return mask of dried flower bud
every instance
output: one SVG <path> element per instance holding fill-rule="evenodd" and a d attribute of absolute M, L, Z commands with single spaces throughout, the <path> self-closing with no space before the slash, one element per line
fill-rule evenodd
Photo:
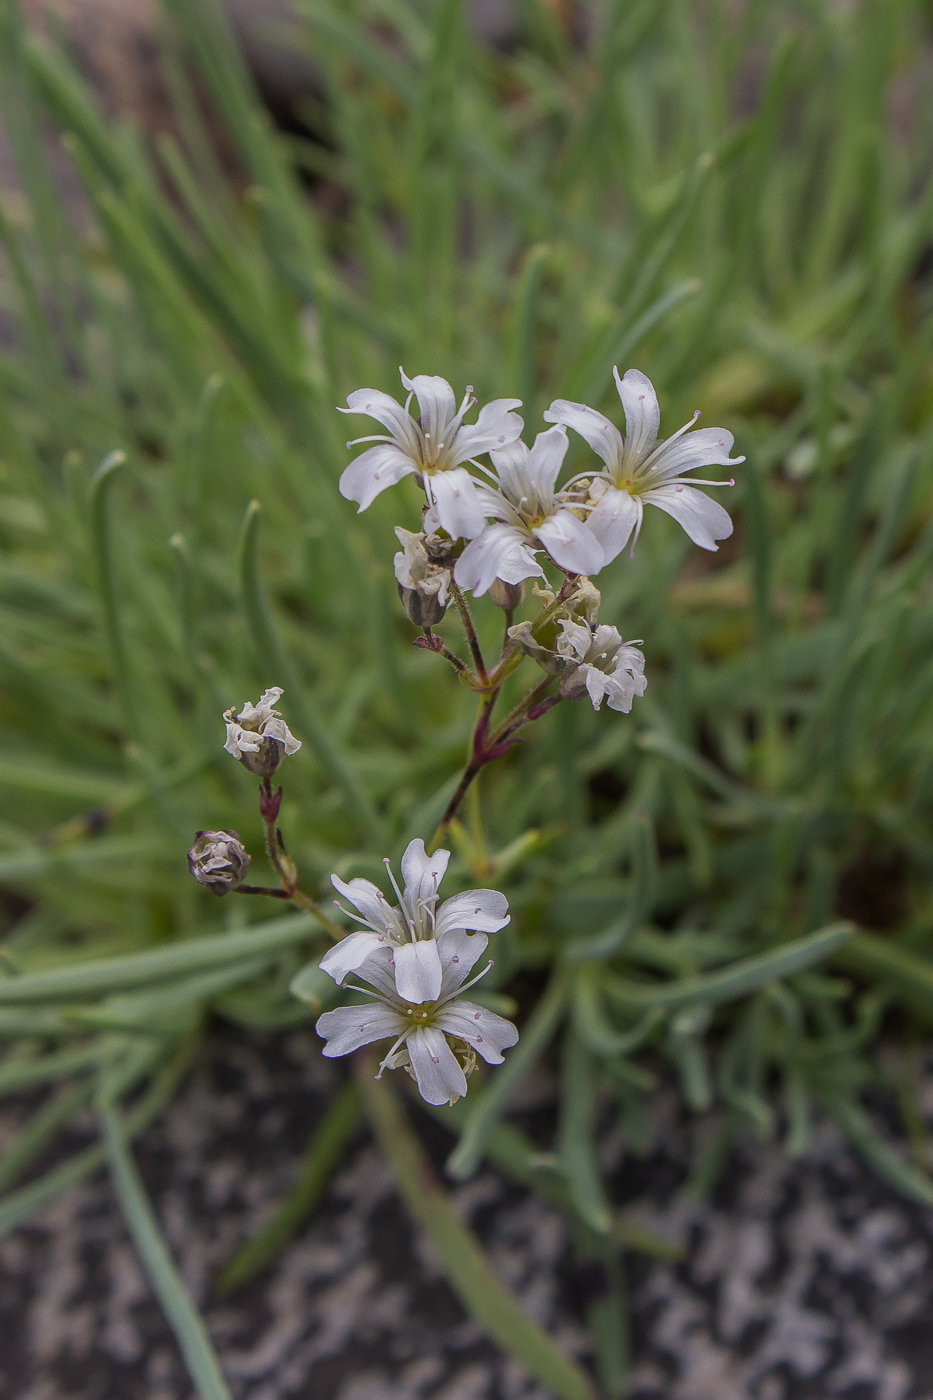
<path fill-rule="evenodd" d="M 568 601 L 568 610 L 572 617 L 582 619 L 592 628 L 596 626 L 601 600 L 601 592 L 585 577 L 581 577 L 578 581 L 574 591 Z"/>
<path fill-rule="evenodd" d="M 188 852 L 188 868 L 198 883 L 210 889 L 219 897 L 242 884 L 251 860 L 235 830 L 220 831 L 197 831 L 195 843 Z"/>
<path fill-rule="evenodd" d="M 443 547 L 450 541 L 443 541 L 437 536 L 427 536 L 397 527 L 396 534 L 404 548 L 394 556 L 394 567 L 399 595 L 409 618 L 417 627 L 428 627 L 440 622 L 446 612 L 451 578 L 450 567 L 435 561 L 426 546 L 430 540 L 433 550 L 436 542 Z"/>
<path fill-rule="evenodd" d="M 260 777 L 269 777 L 278 769 L 284 757 L 296 752 L 302 745 L 290 732 L 274 707 L 283 693 L 282 688 L 274 687 L 266 690 L 256 706 L 246 703 L 238 715 L 233 707 L 224 713 L 227 735 L 224 749 L 241 762 L 250 771 Z"/>
<path fill-rule="evenodd" d="M 442 533 L 426 533 L 423 537 L 424 548 L 431 562 L 451 569 L 464 548 L 464 541 L 460 539 L 453 539 Z"/>
<path fill-rule="evenodd" d="M 511 613 L 522 603 L 524 596 L 524 583 L 520 582 L 516 584 L 507 583 L 497 577 L 488 589 L 487 595 L 493 603 L 504 611 Z"/>

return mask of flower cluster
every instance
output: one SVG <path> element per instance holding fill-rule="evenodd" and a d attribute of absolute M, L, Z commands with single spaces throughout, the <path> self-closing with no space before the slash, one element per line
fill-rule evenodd
<path fill-rule="evenodd" d="M 374 443 L 351 462 L 339 480 L 341 493 L 365 510 L 384 489 L 412 475 L 426 493 L 421 531 L 395 530 L 402 548 L 394 560 L 398 591 L 410 620 L 425 633 L 416 643 L 443 653 L 467 683 L 494 701 L 512 663 L 506 654 L 490 675 L 483 664 L 462 594 L 487 595 L 510 616 L 522 600 L 526 580 L 547 579 L 543 563 L 548 562 L 564 575 L 564 586 L 536 622 L 509 627 L 507 648 L 531 655 L 558 684 L 557 694 L 529 705 L 520 722 L 534 721 L 553 704 L 588 696 L 597 709 L 606 698 L 610 708 L 627 713 L 646 687 L 643 654 L 612 626 L 597 626 L 598 592 L 587 582 L 639 538 L 646 501 L 674 517 L 694 542 L 710 551 L 733 531 L 730 516 L 697 485 L 734 485 L 687 476 L 702 466 L 738 464 L 745 458 L 730 456 L 733 435 L 720 428 L 691 431 L 698 415 L 667 439 L 659 441 L 660 411 L 653 385 L 642 372 L 631 368 L 622 376 L 613 371 L 627 426 L 624 436 L 608 418 L 584 404 L 556 398 L 543 416 L 552 426 L 539 433 L 530 447 L 520 438 L 524 425 L 513 399 L 497 399 L 480 408 L 474 424 L 464 421 L 476 402 L 469 388 L 458 406 L 451 385 L 437 376 L 400 376 L 408 395 L 403 405 L 379 390 L 362 389 L 349 394 L 344 412 L 372 417 L 387 430 L 346 444 Z M 457 602 L 476 664 L 473 673 L 431 633 L 452 599 Z M 474 745 L 474 769 L 500 754 L 515 740 L 516 724 L 489 735 L 487 713 Z M 557 485 L 569 445 L 568 429 L 580 435 L 601 460 Z"/>
<path fill-rule="evenodd" d="M 393 1042 L 379 1069 L 405 1067 L 415 1079 L 424 1100 L 435 1105 L 452 1103 L 466 1093 L 466 1080 L 475 1065 L 477 1053 L 490 1064 L 503 1063 L 502 1051 L 516 1043 L 519 1034 L 511 1023 L 487 1009 L 463 999 L 461 993 L 487 973 L 492 961 L 475 978 L 469 975 L 488 945 L 487 934 L 500 930 L 510 921 L 505 896 L 489 889 L 469 890 L 438 904 L 438 887 L 448 866 L 449 852 L 441 849 L 429 856 L 421 839 L 408 845 L 401 863 L 404 886 L 400 891 L 387 860 L 387 869 L 398 903 L 391 906 L 379 888 L 368 880 L 357 878 L 346 883 L 332 875 L 332 883 L 357 912 L 350 916 L 364 927 L 346 936 L 324 955 L 319 966 L 343 987 L 352 973 L 368 985 L 350 987 L 372 998 L 373 1005 L 344 1006 L 325 1013 L 317 1022 L 317 1031 L 327 1042 L 324 1055 L 338 1057 L 379 1040 L 391 1038 Z"/>
<path fill-rule="evenodd" d="M 734 465 L 732 435 L 723 429 L 691 430 L 695 419 L 660 442 L 658 401 L 650 381 L 636 369 L 614 376 L 625 416 L 625 435 L 608 418 L 583 404 L 554 399 L 531 447 L 523 442 L 519 400 L 495 399 L 466 421 L 476 403 L 469 388 L 458 406 L 451 386 L 439 377 L 401 375 L 408 396 L 402 405 L 383 392 L 364 388 L 348 395 L 346 411 L 374 418 L 386 431 L 355 441 L 370 444 L 343 472 L 339 490 L 363 510 L 386 488 L 412 475 L 426 496 L 419 531 L 398 527 L 394 569 L 399 595 L 411 622 L 422 629 L 414 644 L 443 656 L 481 700 L 464 769 L 433 838 L 436 845 L 453 826 L 463 797 L 481 770 L 520 742 L 521 732 L 559 703 L 588 697 L 593 706 L 628 713 L 646 688 L 645 657 L 612 626 L 598 621 L 601 596 L 591 579 L 639 537 L 645 501 L 665 511 L 703 548 L 713 550 L 733 529 L 727 513 L 696 486 L 720 484 L 687 476 L 701 466 Z M 225 712 L 226 750 L 261 780 L 259 802 L 267 858 L 278 885 L 245 884 L 250 858 L 235 831 L 199 831 L 187 858 L 193 878 L 216 894 L 260 895 L 288 901 L 310 913 L 336 941 L 315 966 L 356 998 L 318 1017 L 325 1057 L 341 1056 L 383 1039 L 392 1042 L 378 1069 L 405 1068 L 429 1104 L 452 1104 L 465 1093 L 478 1057 L 497 1065 L 519 1036 L 512 1023 L 462 996 L 492 965 L 473 975 L 491 935 L 510 923 L 506 898 L 492 888 L 466 891 L 439 903 L 438 890 L 450 860 L 446 848 L 428 854 L 421 839 L 410 842 L 402 858 L 402 889 L 385 861 L 396 904 L 368 879 L 331 880 L 351 908 L 336 904 L 358 926 L 346 933 L 299 885 L 278 826 L 282 787 L 273 792 L 271 777 L 300 746 L 275 707 L 284 692 L 273 686 L 257 702 Z M 507 614 L 499 658 L 489 665 L 466 598 L 487 596 Z M 499 697 L 527 656 L 545 673 L 498 723 L 493 717 Z M 581 436 L 601 460 L 558 484 L 569 445 L 568 429 Z M 469 662 L 457 656 L 433 630 L 454 603 L 469 647 Z M 539 606 L 536 617 L 512 622 L 529 579 Z M 563 577 L 559 585 L 544 571 L 547 563 Z M 306 996 L 300 976 L 293 985 L 295 995 Z"/>
<path fill-rule="evenodd" d="M 735 484 L 694 479 L 686 475 L 703 466 L 739 464 L 744 457 L 731 458 L 733 435 L 720 427 L 689 432 L 699 414 L 666 440 L 658 441 L 660 415 L 657 397 L 649 378 L 632 368 L 622 376 L 613 371 L 626 422 L 625 436 L 608 418 L 586 405 L 557 398 L 543 417 L 555 426 L 538 435 L 531 449 L 520 440 L 523 424 L 516 399 L 497 399 L 481 408 L 474 425 L 463 421 L 475 401 L 469 388 L 458 408 L 451 385 L 437 376 L 400 376 L 408 393 L 404 407 L 383 392 L 364 388 L 348 395 L 346 413 L 368 415 L 388 431 L 348 443 L 377 442 L 350 463 L 339 481 L 342 494 L 365 510 L 379 493 L 409 474 L 423 486 L 427 503 L 425 527 L 466 543 L 453 569 L 457 586 L 482 596 L 496 579 L 513 584 L 544 573 L 536 556 L 542 552 L 563 572 L 592 576 L 617 557 L 640 532 L 645 501 L 676 519 L 695 543 L 712 551 L 733 529 L 727 512 L 695 486 Z M 567 428 L 577 432 L 601 458 L 602 467 L 583 470 L 560 489 L 556 483 L 568 447 Z M 463 463 L 476 466 L 483 479 L 472 476 Z M 419 418 L 409 412 L 413 397 L 418 401 Z M 488 453 L 491 469 L 475 460 Z"/>

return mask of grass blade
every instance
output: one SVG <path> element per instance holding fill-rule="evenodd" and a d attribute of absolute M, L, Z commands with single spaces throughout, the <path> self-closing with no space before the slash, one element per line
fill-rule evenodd
<path fill-rule="evenodd" d="M 240 573 L 243 603 L 255 647 L 266 674 L 268 684 L 281 684 L 289 696 L 289 704 L 296 716 L 301 737 L 307 739 L 325 773 L 341 792 L 365 835 L 377 845 L 382 839 L 382 828 L 371 802 L 347 755 L 318 712 L 281 644 L 258 573 L 257 551 L 260 504 L 254 500 L 248 505 L 243 524 L 240 549 Z"/>
<path fill-rule="evenodd" d="M 447 1170 L 456 1180 L 464 1180 L 475 1172 L 485 1152 L 489 1134 L 522 1078 L 538 1060 L 556 1031 L 565 1008 L 567 989 L 565 978 L 558 972 L 553 975 L 551 981 L 522 1030 L 518 1044 L 510 1053 L 502 1069 L 493 1076 L 473 1102 L 468 1104 L 468 1111 L 458 1144 L 447 1163 Z"/>
<path fill-rule="evenodd" d="M 144 1271 L 174 1332 L 192 1379 L 202 1400 L 232 1400 L 205 1326 L 175 1265 L 126 1143 L 123 1126 L 114 1110 L 104 1109 L 101 1118 L 106 1155 L 125 1221 Z"/>
<path fill-rule="evenodd" d="M 416 1224 L 424 1230 L 441 1261 L 445 1276 L 466 1309 L 499 1347 L 515 1358 L 554 1395 L 563 1400 L 596 1400 L 594 1387 L 585 1373 L 563 1353 L 498 1280 L 473 1232 L 462 1224 L 437 1179 L 389 1083 L 374 1079 L 372 1060 L 361 1059 L 358 1066 L 358 1081 L 372 1126 L 390 1164 L 398 1190 Z"/>
<path fill-rule="evenodd" d="M 234 963 L 253 955 L 272 958 L 284 949 L 299 945 L 316 935 L 316 920 L 308 914 L 297 914 L 262 923 L 239 933 L 210 935 L 200 938 L 185 940 L 168 947 L 0 980 L 0 1006 L 63 1001 L 98 995 L 167 980 L 180 975 Z"/>
<path fill-rule="evenodd" d="M 615 980 L 606 984 L 609 995 L 621 1005 L 633 1006 L 684 1007 L 702 1003 L 711 1005 L 747 994 L 770 982 L 808 968 L 834 953 L 853 936 L 854 928 L 850 923 L 839 922 L 828 926 L 811 935 L 752 958 L 743 959 L 720 971 L 693 978 L 680 979 L 661 986 L 643 987 Z"/>
<path fill-rule="evenodd" d="M 97 1144 L 84 1150 L 35 1181 L 0 1199 L 0 1239 L 4 1238 L 37 1211 L 60 1195 L 64 1190 L 91 1175 L 104 1164 L 106 1157 L 103 1145 Z M 129 1141 L 141 1132 L 158 1116 L 175 1093 L 192 1059 L 196 1043 L 190 1039 L 180 1043 L 170 1059 L 154 1077 L 146 1091 L 125 1117 L 123 1128 Z"/>

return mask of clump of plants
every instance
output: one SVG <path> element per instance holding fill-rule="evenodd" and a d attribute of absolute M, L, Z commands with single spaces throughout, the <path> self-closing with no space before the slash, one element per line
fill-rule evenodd
<path fill-rule="evenodd" d="M 929 1152 L 911 1096 L 915 1049 L 931 1020 L 931 508 L 930 92 L 922 78 L 930 18 L 920 4 L 747 8 L 734 15 L 659 4 L 523 5 L 521 37 L 507 53 L 480 46 L 455 0 L 303 4 L 300 33 L 324 85 L 300 135 L 274 132 L 211 5 L 165 0 L 159 39 L 173 129 L 143 134 L 103 113 L 73 64 L 3 7 L 0 100 L 20 183 L 0 197 L 4 335 L 0 361 L 1 786 L 0 875 L 9 898 L 0 972 L 0 1086 L 42 1096 L 0 1164 L 0 1230 L 12 1230 L 69 1184 L 107 1165 L 137 1248 L 202 1396 L 229 1394 L 204 1324 L 178 1275 L 132 1161 L 132 1143 L 175 1093 L 214 1017 L 265 1030 L 316 1023 L 323 1053 L 355 1065 L 313 1134 L 301 1171 L 322 1184 L 365 1113 L 463 1305 L 555 1395 L 625 1393 L 624 1251 L 665 1247 L 628 1230 L 598 1163 L 599 1133 L 621 1118 L 629 1151 L 645 1151 L 643 1107 L 663 1078 L 678 1084 L 686 1112 L 716 1114 L 719 1132 L 688 1186 L 707 1190 L 736 1135 L 750 1130 L 797 1154 L 825 1113 L 896 1190 L 930 1204 Z M 578 1250 L 605 1283 L 588 1307 L 594 1374 L 562 1354 L 505 1290 L 427 1167 L 418 1136 L 418 1094 L 451 1132 L 450 1176 L 464 1180 L 487 1158 L 568 1212 Z M 527 1073 L 543 1062 L 555 1073 L 554 1141 L 533 1143 L 507 1115 Z M 226 1287 L 253 1273 L 301 1222 L 292 1197 L 228 1266 Z M 74 1119 L 99 1130 L 78 1156 L 43 1166 L 45 1151 Z M 901 1105 L 904 1142 L 877 1127 L 870 1095 Z M 876 1057 L 880 1035 L 895 1047 L 896 1077 Z"/>

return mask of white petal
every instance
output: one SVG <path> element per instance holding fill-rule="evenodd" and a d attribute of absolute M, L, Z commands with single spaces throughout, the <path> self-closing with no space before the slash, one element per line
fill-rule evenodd
<path fill-rule="evenodd" d="M 238 723 L 227 721 L 226 726 L 226 740 L 222 748 L 238 760 L 242 751 L 258 751 L 258 736 L 252 735 L 253 743 L 244 742 L 244 732 Z"/>
<path fill-rule="evenodd" d="M 453 390 L 448 382 L 439 376 L 416 375 L 411 381 L 401 370 L 402 383 L 406 389 L 415 393 L 419 404 L 421 428 L 425 438 L 429 454 L 437 450 L 438 442 L 444 442 L 444 431 L 456 412 L 456 402 Z"/>
<path fill-rule="evenodd" d="M 586 526 L 596 537 L 603 549 L 604 564 L 608 564 L 620 554 L 627 544 L 638 518 L 639 508 L 637 501 L 627 492 L 610 487 L 604 493 L 594 510 L 589 513 Z"/>
<path fill-rule="evenodd" d="M 469 543 L 455 565 L 454 578 L 461 588 L 472 590 L 477 598 L 486 593 L 496 578 L 515 584 L 533 576 L 544 577 L 544 572 L 534 556 L 531 545 L 525 535 L 513 526 L 498 523 L 488 527 Z"/>
<path fill-rule="evenodd" d="M 556 648 L 558 655 L 569 660 L 582 662 L 594 641 L 589 627 L 581 623 L 577 623 L 569 619 L 562 619 L 559 624 L 562 630 L 561 636 L 557 639 Z"/>
<path fill-rule="evenodd" d="M 614 377 L 626 419 L 625 451 L 626 463 L 637 464 L 650 451 L 657 438 L 660 421 L 660 413 L 657 397 L 651 381 L 637 369 L 629 369 L 621 379 L 614 367 Z"/>
<path fill-rule="evenodd" d="M 557 565 L 576 574 L 591 575 L 598 573 L 604 561 L 603 549 L 595 535 L 585 524 L 568 510 L 561 510 L 544 520 L 534 533 Z"/>
<path fill-rule="evenodd" d="M 337 875 L 331 875 L 332 886 L 356 908 L 366 921 L 389 933 L 398 933 L 402 931 L 403 926 L 397 913 L 388 904 L 380 890 L 370 881 L 357 877 L 345 884 Z"/>
<path fill-rule="evenodd" d="M 550 502 L 559 473 L 569 445 L 565 428 L 556 426 L 537 435 L 534 445 L 530 450 L 520 440 L 503 449 L 489 454 L 507 494 L 517 503 L 524 494 L 543 505 Z"/>
<path fill-rule="evenodd" d="M 343 983 L 348 974 L 360 968 L 374 952 L 384 945 L 376 934 L 364 931 L 358 931 L 350 934 L 325 953 L 320 961 L 320 968 L 339 984 Z"/>
<path fill-rule="evenodd" d="M 437 944 L 443 969 L 442 996 L 451 996 L 468 977 L 474 966 L 488 946 L 488 939 L 485 933 L 469 933 L 459 928 L 448 928 L 438 937 Z"/>
<path fill-rule="evenodd" d="M 446 1006 L 436 1015 L 435 1024 L 447 1033 L 457 1036 L 464 1040 L 489 1063 L 496 1064 L 503 1063 L 502 1050 L 516 1044 L 519 1037 L 516 1027 L 510 1022 L 490 1011 L 475 1004 L 457 999 Z"/>
<path fill-rule="evenodd" d="M 395 982 L 394 969 L 394 955 L 397 950 L 397 945 L 387 941 L 378 946 L 356 971 L 355 976 L 373 987 L 388 1004 L 400 1010 L 404 1010 L 400 1003 Z"/>
<path fill-rule="evenodd" d="M 322 1052 L 324 1056 L 330 1058 L 342 1056 L 375 1041 L 401 1035 L 408 1024 L 407 1018 L 379 1003 L 361 1006 L 341 1007 L 323 1014 L 318 1020 L 315 1028 L 318 1034 L 328 1042 Z"/>
<path fill-rule="evenodd" d="M 399 998 L 405 1002 L 416 1004 L 437 1000 L 441 994 L 442 976 L 442 965 L 436 942 L 433 938 L 412 943 L 407 943 L 395 949 L 395 982 Z"/>
<path fill-rule="evenodd" d="M 614 672 L 608 679 L 608 684 L 605 691 L 609 708 L 624 713 L 630 713 L 634 698 L 642 696 L 647 686 L 647 679 L 641 674 L 633 674 L 626 672 Z"/>
<path fill-rule="evenodd" d="M 610 683 L 609 677 L 595 666 L 585 665 L 582 669 L 588 694 L 592 702 L 594 709 L 598 710 L 604 697 L 609 689 Z"/>
<path fill-rule="evenodd" d="M 600 624 L 596 629 L 592 639 L 591 648 L 592 652 L 606 652 L 613 655 L 623 644 L 621 636 L 618 630 L 614 625 Z"/>
<path fill-rule="evenodd" d="M 438 849 L 430 856 L 426 854 L 423 839 L 417 838 L 409 843 L 401 859 L 401 871 L 405 885 L 405 902 L 412 906 L 434 895 L 446 872 L 450 857 L 449 850 Z"/>
<path fill-rule="evenodd" d="M 414 1031 L 408 1039 L 407 1044 L 412 1067 L 422 1097 L 430 1104 L 440 1106 L 466 1094 L 467 1090 L 466 1079 L 442 1032 L 434 1027 L 426 1027 Z"/>
<path fill-rule="evenodd" d="M 657 479 L 661 485 L 664 480 L 695 470 L 700 467 L 716 465 L 738 465 L 745 461 L 744 456 L 733 458 L 729 455 L 734 443 L 733 433 L 721 428 L 706 428 L 693 430 L 671 438 L 660 444 L 643 465 L 646 476 L 652 481 Z"/>
<path fill-rule="evenodd" d="M 454 929 L 476 930 L 488 933 L 497 931 L 509 924 L 508 903 L 504 895 L 495 890 L 477 889 L 457 894 L 444 902 L 437 913 L 436 936 L 440 937 L 442 932 Z"/>
<path fill-rule="evenodd" d="M 478 414 L 476 423 L 471 425 L 464 424 L 459 428 L 452 446 L 455 461 L 461 462 L 491 450 L 498 450 L 518 438 L 524 426 L 522 418 L 509 410 L 522 406 L 518 399 L 498 399 L 485 404 Z"/>
<path fill-rule="evenodd" d="M 344 498 L 358 503 L 360 512 L 366 509 L 380 493 L 406 476 L 415 472 L 417 467 L 410 457 L 393 444 L 380 444 L 364 452 L 350 463 L 341 476 L 339 482 L 339 491 Z"/>
<path fill-rule="evenodd" d="M 724 539 L 732 534 L 733 526 L 730 516 L 716 501 L 697 489 L 683 486 L 673 487 L 669 486 L 645 492 L 645 500 L 665 511 L 679 523 L 693 542 L 707 550 L 716 551 L 718 547 L 715 540 Z"/>
<path fill-rule="evenodd" d="M 546 422 L 562 424 L 577 431 L 610 468 L 620 462 L 623 450 L 623 439 L 617 428 L 602 414 L 584 404 L 558 399 L 553 401 L 543 417 Z"/>
<path fill-rule="evenodd" d="M 524 489 L 526 465 L 531 451 L 524 442 L 518 439 L 503 448 L 491 451 L 489 455 L 498 476 L 501 485 L 507 496 L 517 501 Z"/>
<path fill-rule="evenodd" d="M 429 487 L 439 523 L 452 538 L 472 539 L 485 528 L 485 518 L 482 501 L 477 490 L 477 484 L 464 467 L 456 467 L 451 469 L 430 473 Z"/>
<path fill-rule="evenodd" d="M 290 755 L 298 751 L 301 747 L 301 741 L 297 740 L 290 732 L 284 720 L 280 718 L 273 718 L 265 722 L 263 726 L 263 736 L 272 738 L 283 744 L 285 755 Z"/>
<path fill-rule="evenodd" d="M 373 389 L 360 389 L 347 396 L 348 411 L 372 417 L 387 428 L 400 445 L 406 448 L 415 448 L 417 444 L 417 435 L 414 423 L 407 409 L 387 394 Z"/>

